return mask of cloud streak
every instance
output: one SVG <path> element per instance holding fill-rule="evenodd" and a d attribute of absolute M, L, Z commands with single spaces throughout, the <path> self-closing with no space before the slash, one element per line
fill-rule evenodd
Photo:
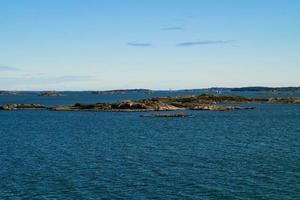
<path fill-rule="evenodd" d="M 209 45 L 223 44 L 227 44 L 233 42 L 232 40 L 206 40 L 202 41 L 197 41 L 185 42 L 179 43 L 175 46 L 184 47 L 194 46 Z"/>
<path fill-rule="evenodd" d="M 152 45 L 149 43 L 136 43 L 131 42 L 127 43 L 128 46 L 139 47 L 148 47 Z"/>
<path fill-rule="evenodd" d="M 88 81 L 93 79 L 93 77 L 91 76 L 58 76 L 54 77 L 42 76 L 25 76 L 21 77 L 4 77 L 0 78 L 0 85 L 3 81 L 3 83 L 10 84 L 29 84 L 27 83 L 34 84 L 53 84 L 64 83 L 73 82 Z"/>
<path fill-rule="evenodd" d="M 183 28 L 181 27 L 165 27 L 160 29 L 163 31 L 170 31 L 183 30 Z"/>
<path fill-rule="evenodd" d="M 53 81 L 64 82 L 68 82 L 81 81 L 85 81 L 90 80 L 94 77 L 90 76 L 60 76 L 58 77 L 54 77 L 50 78 L 50 80 L 52 79 Z"/>
<path fill-rule="evenodd" d="M 0 71 L 19 71 L 19 69 L 14 67 L 6 66 L 4 66 L 0 65 Z"/>

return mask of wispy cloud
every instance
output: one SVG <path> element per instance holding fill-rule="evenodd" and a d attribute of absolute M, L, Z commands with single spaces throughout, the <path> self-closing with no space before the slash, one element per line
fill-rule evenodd
<path fill-rule="evenodd" d="M 128 46 L 141 47 L 148 47 L 152 45 L 149 43 L 138 43 L 131 42 L 127 43 Z"/>
<path fill-rule="evenodd" d="M 184 47 L 192 46 L 205 45 L 209 45 L 222 44 L 226 44 L 234 42 L 231 40 L 205 40 L 203 41 L 198 41 L 186 42 L 178 43 L 177 46 Z"/>
<path fill-rule="evenodd" d="M 42 75 L 40 76 L 36 74 L 11 77 L 3 76 L 1 78 L 1 72 L 0 75 L 0 90 L 60 90 L 68 88 L 76 87 L 81 88 L 79 87 L 84 87 L 84 85 L 90 83 L 91 81 L 95 81 L 95 77 L 94 76 L 76 75 L 56 76 Z"/>
<path fill-rule="evenodd" d="M 18 71 L 19 69 L 15 67 L 7 66 L 0 65 L 0 71 Z"/>
<path fill-rule="evenodd" d="M 175 26 L 173 27 L 167 27 L 161 28 L 161 30 L 166 31 L 170 31 L 183 30 L 183 27 L 179 27 Z"/>
<path fill-rule="evenodd" d="M 86 81 L 90 80 L 94 77 L 90 76 L 85 76 L 67 75 L 69 76 L 65 76 L 49 77 L 35 77 L 36 81 L 40 81 L 43 80 L 47 82 L 56 82 L 54 83 L 61 82 L 59 83 L 67 82 L 71 82 Z"/>
<path fill-rule="evenodd" d="M 71 82 L 88 81 L 93 79 L 93 77 L 91 76 L 30 76 L 24 75 L 26 76 L 16 77 L 2 77 L 0 78 L 0 82 L 1 84 L 3 80 L 3 83 L 14 83 L 25 84 L 29 83 L 36 84 L 54 84 Z"/>
<path fill-rule="evenodd" d="M 70 82 L 85 81 L 90 80 L 94 77 L 90 76 L 58 76 L 60 77 L 55 77 L 52 79 L 58 81 L 63 82 Z"/>

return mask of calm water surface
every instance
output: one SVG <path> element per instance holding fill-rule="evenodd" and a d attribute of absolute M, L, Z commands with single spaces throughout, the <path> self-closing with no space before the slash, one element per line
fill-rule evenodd
<path fill-rule="evenodd" d="M 141 113 L 91 112 L 13 111 L 0 111 L 0 199 L 279 199 L 300 199 L 300 104 L 253 104 L 257 109 L 228 112 L 186 111 L 194 116 L 190 118 L 140 118 Z M 38 103 L 48 105 L 67 104 L 79 102 L 117 101 L 123 99 L 139 99 L 156 94 L 104 95 L 94 95 L 74 93 L 64 97 L 38 97 L 33 94 L 18 96 L 0 96 L 0 104 L 22 102 Z"/>

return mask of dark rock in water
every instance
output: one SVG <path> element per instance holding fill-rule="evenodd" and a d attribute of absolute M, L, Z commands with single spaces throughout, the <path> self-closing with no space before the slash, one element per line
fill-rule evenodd
<path fill-rule="evenodd" d="M 247 110 L 252 110 L 256 108 L 254 107 L 245 107 L 240 109 Z"/>
<path fill-rule="evenodd" d="M 62 94 L 52 91 L 45 91 L 47 92 L 42 92 L 38 95 L 41 96 L 52 96 L 50 97 L 64 96 Z"/>
<path fill-rule="evenodd" d="M 162 117 L 169 118 L 173 118 L 177 117 L 176 118 L 191 117 L 193 115 L 187 114 L 152 114 L 150 115 L 141 115 L 141 117 Z"/>
<path fill-rule="evenodd" d="M 33 110 L 48 109 L 46 108 L 48 107 L 37 104 L 12 104 L 8 105 L 4 105 L 0 106 L 0 110 Z"/>

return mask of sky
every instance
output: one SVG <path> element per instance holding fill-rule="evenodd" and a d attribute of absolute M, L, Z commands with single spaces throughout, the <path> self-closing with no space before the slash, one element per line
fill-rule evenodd
<path fill-rule="evenodd" d="M 300 0 L 294 0 L 134 0 L 1 0 L 0 5 L 0 90 L 95 90 L 137 88 L 162 89 L 203 88 L 212 87 L 275 86 L 300 86 Z"/>

